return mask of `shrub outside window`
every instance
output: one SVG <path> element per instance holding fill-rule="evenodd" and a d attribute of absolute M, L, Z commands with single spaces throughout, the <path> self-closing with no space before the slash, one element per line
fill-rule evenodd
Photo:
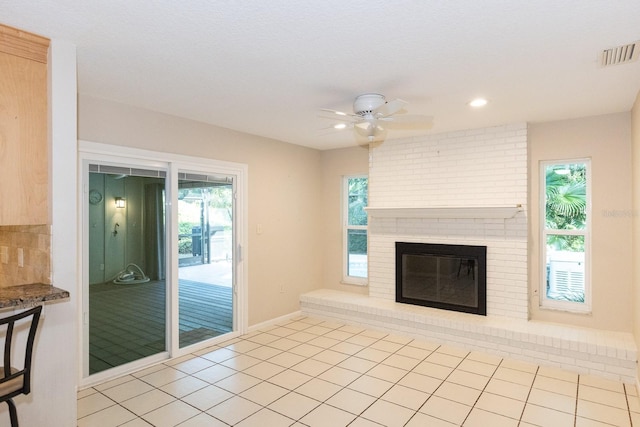
<path fill-rule="evenodd" d="M 542 186 L 544 201 L 541 218 L 544 222 L 541 241 L 543 268 L 540 302 L 543 307 L 561 309 L 572 311 L 587 312 L 591 310 L 590 267 L 590 160 L 572 160 L 559 162 L 542 162 L 541 167 Z"/>
<path fill-rule="evenodd" d="M 368 176 L 344 176 L 343 193 L 343 214 L 344 232 L 343 236 L 344 254 L 344 269 L 343 280 L 345 283 L 360 284 L 367 284 L 368 259 L 367 254 L 367 231 L 368 219 L 367 214 L 364 208 L 367 207 L 368 197 Z"/>

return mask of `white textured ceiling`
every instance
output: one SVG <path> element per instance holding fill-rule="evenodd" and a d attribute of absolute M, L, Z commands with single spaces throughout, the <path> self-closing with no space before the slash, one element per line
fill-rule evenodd
<path fill-rule="evenodd" d="M 322 108 L 351 111 L 352 98 L 361 93 L 376 92 L 408 101 L 408 113 L 434 116 L 435 126 L 428 132 L 435 133 L 525 121 L 536 122 L 629 111 L 640 88 L 640 61 L 601 69 L 597 60 L 600 50 L 640 40 L 640 0 L 402 0 L 398 1 L 188 0 L 109 0 L 0 0 L 0 22 L 77 45 L 79 94 L 103 98 L 305 146 L 326 149 L 356 145 L 351 131 L 322 131 L 332 123 L 317 113 Z M 477 95 L 487 97 L 491 103 L 483 110 L 473 110 L 465 104 Z M 402 132 L 389 131 L 388 138 L 408 136 Z"/>

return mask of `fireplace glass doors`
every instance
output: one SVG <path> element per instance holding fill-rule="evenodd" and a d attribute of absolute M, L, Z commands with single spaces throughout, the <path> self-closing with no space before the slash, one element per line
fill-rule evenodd
<path fill-rule="evenodd" d="M 396 242 L 396 301 L 398 302 L 483 315 L 486 315 L 486 246 L 451 245 Z"/>

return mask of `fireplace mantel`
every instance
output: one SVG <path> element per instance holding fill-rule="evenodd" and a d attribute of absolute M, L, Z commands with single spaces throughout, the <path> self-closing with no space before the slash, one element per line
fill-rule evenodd
<path fill-rule="evenodd" d="M 387 218 L 434 218 L 485 219 L 489 218 L 498 219 L 506 219 L 515 217 L 517 213 L 523 211 L 522 205 L 517 205 L 513 206 L 497 206 L 475 207 L 376 207 L 370 207 L 364 208 L 370 217 Z"/>

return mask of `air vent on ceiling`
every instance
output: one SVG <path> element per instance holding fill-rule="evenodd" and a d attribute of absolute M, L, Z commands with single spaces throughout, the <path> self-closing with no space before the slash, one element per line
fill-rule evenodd
<path fill-rule="evenodd" d="M 637 60 L 640 55 L 640 42 L 636 42 L 634 43 L 628 44 L 607 49 L 602 51 L 601 56 L 601 64 L 603 67 L 631 62 Z"/>

